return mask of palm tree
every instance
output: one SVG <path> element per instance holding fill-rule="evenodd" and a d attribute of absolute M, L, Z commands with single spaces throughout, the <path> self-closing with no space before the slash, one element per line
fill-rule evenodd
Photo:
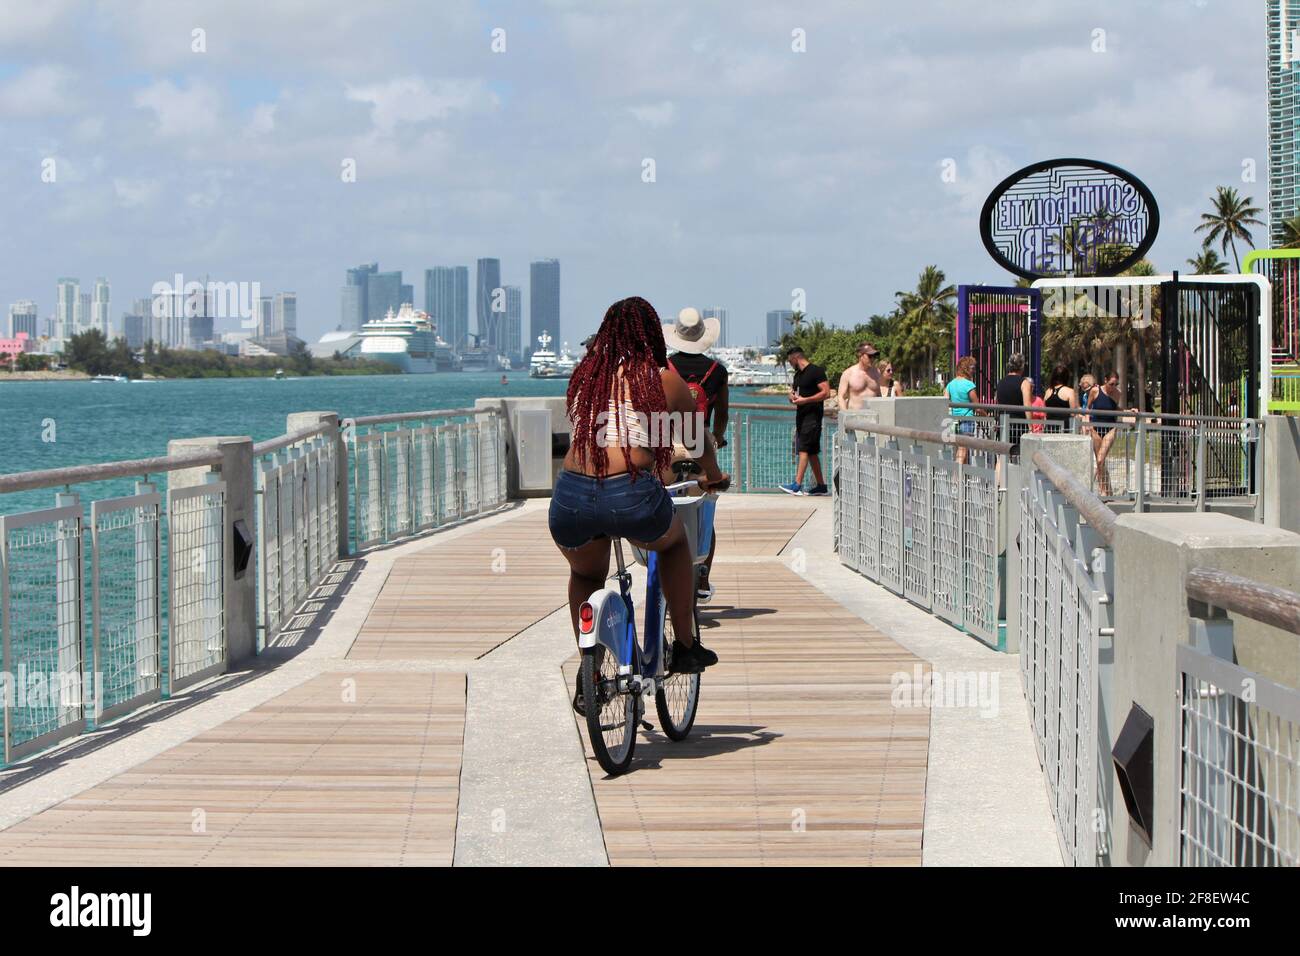
<path fill-rule="evenodd" d="M 1282 228 L 1283 238 L 1282 248 L 1300 248 L 1300 216 L 1296 216 L 1285 220 L 1281 224 Z"/>
<path fill-rule="evenodd" d="M 915 291 L 895 293 L 902 319 L 899 324 L 900 338 L 899 347 L 904 361 L 912 367 L 923 354 L 926 358 L 925 381 L 931 381 L 935 370 L 936 346 L 951 351 L 956 318 L 955 301 L 957 294 L 955 286 L 947 283 L 945 273 L 935 265 L 927 265 L 920 275 Z"/>
<path fill-rule="evenodd" d="M 805 320 L 805 312 L 795 310 L 791 315 L 788 320 L 791 324 L 793 333 L 797 335 L 801 329 L 802 325 Z"/>
<path fill-rule="evenodd" d="M 1224 253 L 1231 245 L 1238 272 L 1240 272 L 1240 261 L 1235 240 L 1240 239 L 1254 249 L 1253 240 L 1247 226 L 1264 224 L 1257 217 L 1262 210 L 1253 206 L 1251 197 L 1240 198 L 1235 188 L 1219 186 L 1212 200 L 1212 211 L 1201 215 L 1201 223 L 1194 231 L 1207 233 L 1204 241 L 1207 246 L 1218 240 Z"/>
<path fill-rule="evenodd" d="M 1212 247 L 1206 243 L 1197 257 L 1186 260 L 1195 275 L 1216 275 L 1227 274 L 1227 265 Z"/>

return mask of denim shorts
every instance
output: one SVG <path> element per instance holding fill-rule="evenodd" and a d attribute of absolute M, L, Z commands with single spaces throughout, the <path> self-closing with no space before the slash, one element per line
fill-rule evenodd
<path fill-rule="evenodd" d="M 552 493 L 549 514 L 549 529 L 556 544 L 564 548 L 575 548 L 601 537 L 620 537 L 641 543 L 651 543 L 666 534 L 671 526 L 674 511 L 671 499 L 660 481 L 651 473 L 641 472 L 634 482 L 626 472 L 601 479 L 564 470 L 559 475 Z"/>

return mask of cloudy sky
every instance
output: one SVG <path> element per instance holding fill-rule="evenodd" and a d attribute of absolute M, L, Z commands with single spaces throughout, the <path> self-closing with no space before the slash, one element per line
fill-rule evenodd
<path fill-rule="evenodd" d="M 1266 38 L 1263 0 L 892 0 L 888 2 L 615 0 L 529 2 L 274 0 L 5 0 L 0 9 L 0 257 L 0 302 L 30 297 L 51 314 L 57 276 L 109 277 L 115 318 L 155 282 L 179 273 L 298 292 L 300 333 L 312 339 L 337 324 L 344 269 L 366 260 L 402 270 L 419 291 L 425 267 L 499 256 L 504 282 L 526 286 L 530 259 L 555 256 L 562 262 L 563 338 L 579 340 L 617 297 L 642 294 L 666 314 L 688 304 L 730 307 L 735 338 L 757 341 L 766 309 L 789 308 L 792 288 L 805 289 L 809 313 L 846 325 L 882 310 L 932 262 L 957 282 L 1004 281 L 978 240 L 977 216 L 983 197 L 1004 174 L 1036 160 L 1067 155 L 1109 160 L 1144 178 L 1160 203 L 1163 229 L 1151 256 L 1161 269 L 1181 268 L 1199 245 L 1191 231 L 1216 184 L 1236 185 L 1267 206 Z M 1257 163 L 1257 182 L 1242 182 L 1245 160 Z M 56 182 L 42 182 L 43 163 L 55 159 Z M 356 182 L 342 181 L 347 159 L 356 160 Z M 655 182 L 642 181 L 646 159 L 654 160 Z M 941 177 L 947 159 L 955 161 L 956 181 Z"/>

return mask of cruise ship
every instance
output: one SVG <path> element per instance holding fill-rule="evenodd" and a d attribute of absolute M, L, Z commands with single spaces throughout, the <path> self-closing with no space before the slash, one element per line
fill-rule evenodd
<path fill-rule="evenodd" d="M 544 330 L 538 338 L 540 348 L 532 353 L 530 360 L 530 377 L 541 378 L 570 378 L 576 365 L 576 360 L 568 353 L 567 344 L 559 355 L 549 349 L 549 345 L 554 339 Z"/>
<path fill-rule="evenodd" d="M 415 310 L 410 303 L 403 303 L 396 315 L 390 308 L 383 318 L 365 323 L 360 332 L 359 357 L 384 361 L 394 365 L 402 372 L 419 374 L 456 370 L 456 358 L 450 347 L 438 337 L 427 313 Z"/>

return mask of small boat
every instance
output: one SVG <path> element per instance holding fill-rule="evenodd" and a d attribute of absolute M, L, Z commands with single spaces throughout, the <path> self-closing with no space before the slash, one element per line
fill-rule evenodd
<path fill-rule="evenodd" d="M 501 385 L 509 385 L 509 380 L 507 375 L 502 375 L 501 380 Z"/>
<path fill-rule="evenodd" d="M 277 368 L 274 375 L 275 380 L 283 380 L 285 376 L 284 370 L 281 368 Z"/>
<path fill-rule="evenodd" d="M 129 381 L 128 377 L 121 375 L 112 375 L 103 374 L 94 376 L 90 381 L 95 382 L 125 383 Z"/>

